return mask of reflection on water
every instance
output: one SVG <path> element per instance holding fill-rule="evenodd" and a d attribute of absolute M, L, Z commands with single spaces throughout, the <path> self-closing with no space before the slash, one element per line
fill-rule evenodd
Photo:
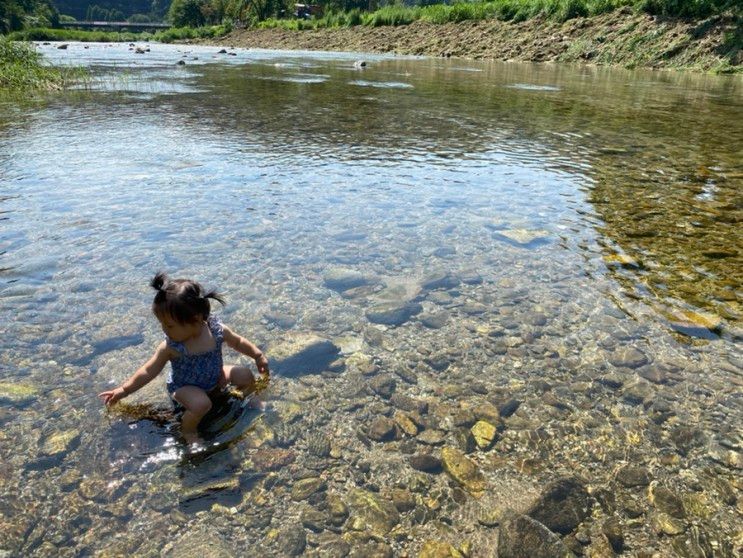
<path fill-rule="evenodd" d="M 742 80 L 735 78 L 372 56 L 361 70 L 354 55 L 235 50 L 156 45 L 140 56 L 124 45 L 72 45 L 65 51 L 42 47 L 54 61 L 87 64 L 95 72 L 92 87 L 27 102 L 0 103 L 0 310 L 6 333 L 0 339 L 0 528 L 9 535 L 0 552 L 52 555 L 69 546 L 78 554 L 94 553 L 103 541 L 115 553 L 156 554 L 177 538 L 182 555 L 261 544 L 274 555 L 290 555 L 303 545 L 322 554 L 384 541 L 393 552 L 417 553 L 427 539 L 473 544 L 477 553 L 493 545 L 493 510 L 519 502 L 562 473 L 579 473 L 594 490 L 617 492 L 616 502 L 594 507 L 594 516 L 646 517 L 624 535 L 629 548 L 651 548 L 663 554 L 709 538 L 724 557 L 732 552 L 741 451 L 740 425 L 741 217 Z M 156 269 L 197 278 L 227 294 L 223 320 L 279 357 L 285 345 L 318 338 L 335 348 L 319 368 L 280 373 L 268 392 L 273 408 L 233 444 L 196 462 L 184 462 L 170 422 L 104 413 L 94 394 L 127 377 L 148 357 L 161 335 L 149 313 L 148 279 Z M 684 499 L 690 518 L 674 537 L 658 537 L 643 489 L 616 485 L 616 467 L 631 462 Z M 463 448 L 490 484 L 486 496 L 473 499 L 443 473 L 425 474 L 408 465 L 411 454 L 441 455 L 441 446 Z M 478 419 L 498 424 L 498 442 L 477 450 L 469 430 Z M 360 510 L 376 498 L 393 498 L 402 514 L 386 510 L 380 526 Z M 132 398 L 158 410 L 168 405 L 158 380 Z M 140 522 L 156 535 L 146 542 L 133 536 Z M 179 536 L 197 530 L 202 544 Z"/>

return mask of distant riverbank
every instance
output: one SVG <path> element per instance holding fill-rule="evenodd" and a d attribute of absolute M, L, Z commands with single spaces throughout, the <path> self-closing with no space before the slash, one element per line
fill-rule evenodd
<path fill-rule="evenodd" d="M 285 29 L 238 29 L 220 38 L 203 40 L 199 42 L 249 48 L 344 51 L 454 57 L 533 62 L 580 62 L 628 67 L 669 68 L 718 73 L 741 72 L 743 35 L 740 19 L 730 15 L 714 16 L 705 20 L 687 21 L 635 13 L 629 7 L 593 17 L 571 19 L 563 23 L 538 18 L 516 23 L 496 20 L 466 21 L 458 23 L 436 24 L 420 21 L 406 25 L 373 27 L 361 26 L 294 31 Z"/>

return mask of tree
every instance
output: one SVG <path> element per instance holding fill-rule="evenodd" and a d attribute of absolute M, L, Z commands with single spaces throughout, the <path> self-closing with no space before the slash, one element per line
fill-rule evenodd
<path fill-rule="evenodd" d="M 196 27 L 203 26 L 206 22 L 205 14 L 203 9 L 206 4 L 206 0 L 173 0 L 168 13 L 168 19 L 174 27 Z"/>

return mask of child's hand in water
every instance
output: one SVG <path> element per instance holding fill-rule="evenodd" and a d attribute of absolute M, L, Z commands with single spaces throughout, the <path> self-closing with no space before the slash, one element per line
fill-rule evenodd
<path fill-rule="evenodd" d="M 122 387 L 119 387 L 103 392 L 98 395 L 103 401 L 106 406 L 110 406 L 127 396 L 127 394 Z"/>
<path fill-rule="evenodd" d="M 260 354 L 259 356 L 255 358 L 256 365 L 259 373 L 262 375 L 269 376 L 269 365 L 268 360 L 264 354 Z"/>

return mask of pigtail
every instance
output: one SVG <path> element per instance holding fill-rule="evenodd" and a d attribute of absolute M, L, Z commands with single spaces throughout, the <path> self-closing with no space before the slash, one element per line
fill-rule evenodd
<path fill-rule="evenodd" d="M 154 289 L 158 291 L 162 291 L 164 286 L 167 282 L 167 275 L 161 271 L 156 274 L 150 282 L 150 286 Z"/>
<path fill-rule="evenodd" d="M 215 291 L 213 290 L 203 295 L 204 300 L 205 299 L 212 299 L 217 301 L 223 306 L 225 306 L 225 301 L 223 297 Z"/>

